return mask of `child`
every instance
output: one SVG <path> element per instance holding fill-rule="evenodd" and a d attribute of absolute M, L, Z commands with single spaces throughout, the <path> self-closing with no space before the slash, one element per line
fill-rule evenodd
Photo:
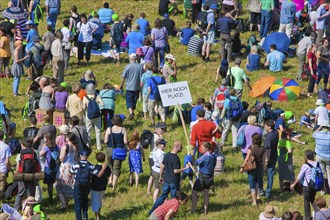
<path fill-rule="evenodd" d="M 24 138 L 31 137 L 31 138 L 35 138 L 39 130 L 36 126 L 37 122 L 37 120 L 34 116 L 30 116 L 30 127 L 26 127 L 23 132 L 23 134 Z M 35 146 L 39 146 L 39 140 L 38 142 L 33 145 Z"/>
<path fill-rule="evenodd" d="M 304 208 L 304 215 L 305 219 L 312 219 L 312 216 L 310 208 L 310 204 L 313 204 L 315 199 L 316 193 L 316 191 L 311 190 L 308 186 L 312 176 L 312 170 L 311 166 L 314 167 L 318 167 L 319 165 L 320 164 L 315 161 L 315 155 L 313 151 L 311 150 L 306 150 L 304 154 L 305 158 L 305 162 L 302 166 L 298 175 L 296 179 L 290 186 L 291 189 L 294 189 L 295 185 L 299 182 L 303 182 L 303 188 Z M 279 169 L 280 171 L 280 166 Z"/>
<path fill-rule="evenodd" d="M 139 180 L 139 174 L 142 173 L 143 173 L 141 155 L 143 159 L 144 162 L 145 160 L 143 149 L 140 144 L 139 141 L 139 136 L 138 132 L 134 131 L 132 135 L 128 145 L 130 150 L 129 155 L 129 161 L 130 175 L 129 182 L 131 187 L 133 184 L 133 171 L 135 174 L 135 185 L 136 189 L 138 188 Z"/>
<path fill-rule="evenodd" d="M 304 116 L 301 117 L 300 122 L 300 126 L 304 125 L 308 128 L 313 129 L 314 127 L 314 126 L 311 122 L 310 116 L 310 112 L 306 111 L 305 112 Z"/>
<path fill-rule="evenodd" d="M 221 79 L 225 79 L 227 74 L 229 65 L 227 59 L 223 59 L 221 62 L 220 66 L 217 70 L 216 79 L 215 78 L 215 83 L 217 83 L 219 75 L 223 78 Z"/>
<path fill-rule="evenodd" d="M 284 185 L 284 180 L 287 180 L 291 182 L 289 183 L 293 183 L 294 179 L 294 170 L 292 156 L 292 149 L 291 140 L 290 142 L 292 130 L 290 129 L 285 129 L 282 133 L 282 139 L 279 140 L 278 145 L 278 160 L 279 176 L 280 190 L 283 191 Z"/>
<path fill-rule="evenodd" d="M 31 216 L 30 220 L 46 220 L 49 218 L 44 214 L 43 209 L 43 207 L 39 204 L 33 207 L 33 216 Z"/>
<path fill-rule="evenodd" d="M 91 186 L 91 196 L 92 210 L 95 214 L 95 219 L 98 220 L 100 219 L 100 213 L 102 206 L 102 201 L 107 185 L 108 179 L 111 174 L 111 171 L 109 166 L 107 165 L 105 170 L 102 176 L 100 177 L 94 176 L 92 177 Z M 98 163 L 95 167 L 96 170 L 101 171 L 102 167 L 103 162 L 104 164 L 105 158 L 105 154 L 102 152 L 98 152 L 96 155 L 96 159 Z"/>
<path fill-rule="evenodd" d="M 14 58 L 11 70 L 11 74 L 13 75 L 14 79 L 12 90 L 15 97 L 19 94 L 18 93 L 20 81 L 21 76 L 24 75 L 23 62 L 25 60 L 29 58 L 29 56 L 27 56 L 23 57 L 22 43 L 23 42 L 18 40 L 14 44 L 15 48 L 14 53 Z"/>
<path fill-rule="evenodd" d="M 65 147 L 67 143 L 66 138 L 67 133 L 68 135 L 69 129 L 68 125 L 64 124 L 63 124 L 58 128 L 60 132 L 60 135 L 56 137 L 55 141 L 57 146 L 59 146 L 61 149 L 64 145 Z"/>
<path fill-rule="evenodd" d="M 193 187 L 193 171 L 191 167 L 192 167 L 191 165 L 190 168 L 186 170 L 183 172 L 182 173 L 181 177 L 180 186 L 181 186 L 183 181 L 188 177 L 190 186 L 191 186 L 192 189 Z M 188 154 L 184 156 L 184 168 L 188 162 L 189 163 L 191 164 L 193 160 L 193 156 L 189 154 Z M 186 146 L 188 153 L 190 150 L 190 146 Z"/>
<path fill-rule="evenodd" d="M 148 90 L 148 86 L 147 84 L 148 80 L 152 75 L 153 63 L 148 61 L 149 62 L 146 62 L 144 66 L 145 72 L 142 74 L 140 82 L 140 86 L 142 89 L 142 99 L 143 109 L 144 119 L 147 119 L 148 107 L 149 94 Z"/>
<path fill-rule="evenodd" d="M 255 71 L 260 69 L 260 58 L 261 58 L 259 54 L 258 55 L 258 50 L 257 46 L 253 45 L 251 47 L 251 52 L 247 57 L 246 65 L 246 69 L 250 72 Z"/>
<path fill-rule="evenodd" d="M 188 200 L 188 195 L 180 191 L 176 191 L 176 197 L 169 200 L 167 200 L 160 206 L 153 211 L 149 217 L 149 220 L 159 220 L 170 219 L 174 217 L 178 210 L 180 206 L 181 205 L 185 204 Z"/>
<path fill-rule="evenodd" d="M 56 92 L 55 93 L 55 111 L 61 112 L 65 112 L 66 108 L 66 103 L 69 95 L 65 88 L 67 84 L 64 82 L 62 82 L 59 86 Z"/>
<path fill-rule="evenodd" d="M 211 120 L 212 112 L 212 104 L 209 102 L 205 102 L 204 105 L 205 114 L 204 118 L 207 120 Z"/>
<path fill-rule="evenodd" d="M 23 202 L 22 207 L 22 211 L 23 213 L 22 220 L 29 220 L 30 218 L 33 214 L 33 205 L 34 205 L 38 202 L 36 202 L 34 197 L 30 196 Z"/>

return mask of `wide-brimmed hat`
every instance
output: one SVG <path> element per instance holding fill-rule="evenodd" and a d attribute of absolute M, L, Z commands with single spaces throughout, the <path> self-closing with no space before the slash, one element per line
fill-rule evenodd
<path fill-rule="evenodd" d="M 93 79 L 95 77 L 92 71 L 90 69 L 88 70 L 84 73 L 84 78 L 88 80 Z"/>
<path fill-rule="evenodd" d="M 172 54 L 168 54 L 164 57 L 167 59 L 170 59 L 175 61 L 176 60 L 174 56 Z"/>
<path fill-rule="evenodd" d="M 324 103 L 322 99 L 317 99 L 316 104 L 317 105 L 324 105 Z"/>
<path fill-rule="evenodd" d="M 271 205 L 267 205 L 265 208 L 264 213 L 263 211 L 263 216 L 267 218 L 272 218 L 276 216 L 276 210 L 277 208 Z"/>
<path fill-rule="evenodd" d="M 59 128 L 61 134 L 66 134 L 64 135 L 68 134 L 69 130 L 69 126 L 65 124 L 62 124 Z"/>

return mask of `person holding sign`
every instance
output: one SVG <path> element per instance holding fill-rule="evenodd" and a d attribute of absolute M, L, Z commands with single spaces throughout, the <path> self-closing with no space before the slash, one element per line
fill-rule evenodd
<path fill-rule="evenodd" d="M 166 84 L 165 79 L 162 77 L 157 75 L 149 78 L 147 82 L 149 96 L 148 105 L 149 115 L 151 119 L 153 127 L 155 124 L 155 108 L 157 105 L 158 112 L 161 118 L 162 122 L 165 122 L 165 110 L 164 110 L 159 91 L 158 86 L 159 85 L 161 85 Z"/>

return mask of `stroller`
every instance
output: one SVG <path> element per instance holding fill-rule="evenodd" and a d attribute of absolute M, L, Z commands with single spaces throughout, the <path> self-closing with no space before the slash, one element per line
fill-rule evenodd
<path fill-rule="evenodd" d="M 41 96 L 41 94 L 37 92 L 35 92 L 31 95 L 30 95 L 28 100 L 22 110 L 22 115 L 24 120 L 25 119 L 35 114 L 35 110 L 39 108 L 39 103 Z"/>

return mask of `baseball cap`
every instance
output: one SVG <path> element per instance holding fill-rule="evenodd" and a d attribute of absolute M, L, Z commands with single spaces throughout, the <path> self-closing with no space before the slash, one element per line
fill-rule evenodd
<path fill-rule="evenodd" d="M 113 14 L 112 16 L 112 20 L 115 21 L 117 21 L 119 18 L 118 14 Z"/>
<path fill-rule="evenodd" d="M 166 144 L 167 142 L 163 139 L 161 139 L 156 143 L 161 144 Z"/>
<path fill-rule="evenodd" d="M 217 10 L 218 8 L 217 4 L 211 4 L 210 7 L 210 9 Z"/>
<path fill-rule="evenodd" d="M 88 150 L 83 150 L 80 152 L 80 156 L 84 156 L 87 157 L 89 155 L 87 151 Z"/>

